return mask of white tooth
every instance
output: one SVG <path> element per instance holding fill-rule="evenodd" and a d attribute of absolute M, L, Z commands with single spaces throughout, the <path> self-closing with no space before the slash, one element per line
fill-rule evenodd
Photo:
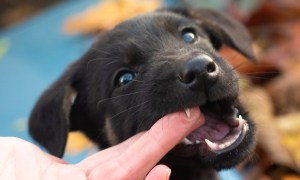
<path fill-rule="evenodd" d="M 243 127 L 244 124 L 247 124 L 244 122 L 246 122 L 242 117 L 240 114 L 239 117 L 234 119 L 233 121 L 239 124 L 238 125 L 238 126 L 233 129 L 236 131 L 241 131 Z"/>
<path fill-rule="evenodd" d="M 240 115 L 239 114 L 238 118 L 244 120 L 242 116 Z"/>
<path fill-rule="evenodd" d="M 219 146 L 216 144 L 207 139 L 205 139 L 205 141 L 207 144 L 211 149 L 211 150 L 215 151 L 219 150 Z"/>
<path fill-rule="evenodd" d="M 185 109 L 185 112 L 188 118 L 190 118 L 190 109 Z"/>
<path fill-rule="evenodd" d="M 205 141 L 212 151 L 218 151 L 226 148 L 230 146 L 237 140 L 241 133 L 240 129 L 239 132 L 234 136 L 229 139 L 225 140 L 227 141 L 219 142 L 211 142 L 210 140 L 206 139 L 205 140 Z M 245 124 L 243 123 L 242 122 L 240 126 L 245 128 Z M 238 129 L 238 128 L 239 127 L 235 128 Z"/>
<path fill-rule="evenodd" d="M 182 140 L 183 144 L 188 144 L 186 145 L 192 144 L 194 143 L 189 140 L 190 139 L 185 138 Z"/>
<path fill-rule="evenodd" d="M 234 108 L 234 118 L 238 116 L 238 112 L 239 112 L 237 108 Z"/>
<path fill-rule="evenodd" d="M 245 120 L 244 119 L 240 119 L 239 117 L 239 122 L 240 120 L 238 128 L 239 131 L 242 130 L 243 127 L 245 123 Z"/>
<path fill-rule="evenodd" d="M 224 143 L 226 147 L 229 147 L 232 143 L 232 141 L 229 141 Z"/>
<path fill-rule="evenodd" d="M 243 128 L 245 132 L 249 130 L 249 127 L 247 123 L 245 123 L 243 127 Z"/>
<path fill-rule="evenodd" d="M 220 144 L 219 147 L 219 149 L 223 149 L 227 147 L 225 144 Z"/>
<path fill-rule="evenodd" d="M 196 139 L 196 144 L 198 144 L 202 141 L 197 140 Z"/>

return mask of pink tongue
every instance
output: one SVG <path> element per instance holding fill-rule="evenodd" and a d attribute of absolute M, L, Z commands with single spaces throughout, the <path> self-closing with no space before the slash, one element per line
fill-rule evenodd
<path fill-rule="evenodd" d="M 206 139 L 207 139 L 213 142 L 218 141 L 224 138 L 229 133 L 231 129 L 228 124 L 227 124 L 221 120 L 216 119 L 211 116 L 205 116 L 205 124 L 192 132 L 192 133 L 187 136 L 187 138 L 191 141 L 195 143 L 197 141 L 203 141 Z"/>

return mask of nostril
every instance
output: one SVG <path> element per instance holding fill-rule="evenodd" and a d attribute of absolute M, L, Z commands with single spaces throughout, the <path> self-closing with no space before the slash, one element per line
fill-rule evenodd
<path fill-rule="evenodd" d="M 178 75 L 178 78 L 180 82 L 187 85 L 191 88 L 197 88 L 205 86 L 209 86 L 209 84 L 211 84 L 215 82 L 215 81 L 218 77 L 219 73 L 219 69 L 218 65 L 214 62 L 212 58 L 206 55 L 202 54 L 185 62 L 182 67 Z"/>
<path fill-rule="evenodd" d="M 214 62 L 210 62 L 210 64 L 209 62 L 206 69 L 208 73 L 214 73 L 217 69 L 216 64 Z"/>
<path fill-rule="evenodd" d="M 195 82 L 196 76 L 194 73 L 180 73 L 178 77 L 180 81 L 186 84 L 189 84 L 193 82 L 194 80 Z"/>

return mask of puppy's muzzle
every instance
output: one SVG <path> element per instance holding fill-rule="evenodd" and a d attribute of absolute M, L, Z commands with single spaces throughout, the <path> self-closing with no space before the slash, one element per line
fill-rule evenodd
<path fill-rule="evenodd" d="M 187 61 L 183 66 L 181 71 L 178 76 L 180 82 L 187 86 L 191 89 L 194 90 L 198 90 L 203 89 L 210 86 L 215 82 L 219 75 L 219 68 L 217 64 L 212 60 L 212 58 L 207 55 L 203 54 L 201 54 L 192 59 Z"/>

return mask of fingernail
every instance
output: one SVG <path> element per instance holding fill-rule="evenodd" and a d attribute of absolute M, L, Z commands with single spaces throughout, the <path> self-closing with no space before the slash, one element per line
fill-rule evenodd
<path fill-rule="evenodd" d="M 170 178 L 171 173 L 171 169 L 167 168 L 166 171 L 166 180 L 169 180 Z"/>

